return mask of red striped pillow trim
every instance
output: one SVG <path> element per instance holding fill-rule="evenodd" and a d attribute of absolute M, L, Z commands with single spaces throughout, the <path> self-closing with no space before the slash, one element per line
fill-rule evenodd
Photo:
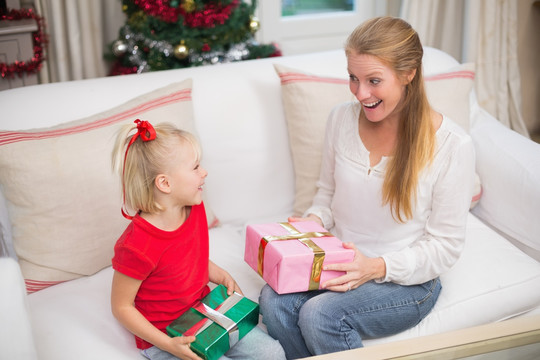
<path fill-rule="evenodd" d="M 26 288 L 27 290 L 27 294 L 30 294 L 51 286 L 56 285 L 66 281 L 41 281 L 35 280 L 25 279 Z"/>
<path fill-rule="evenodd" d="M 335 78 L 323 77 L 299 73 L 287 72 L 285 73 L 280 73 L 279 75 L 282 85 L 298 82 L 314 82 L 336 84 L 348 84 L 348 80 Z"/>
<path fill-rule="evenodd" d="M 476 72 L 472 71 L 462 70 L 464 71 L 459 71 L 453 72 L 434 75 L 425 77 L 425 81 L 443 80 L 447 79 L 462 78 L 474 79 L 475 77 L 475 73 Z"/>
<path fill-rule="evenodd" d="M 34 132 L 24 132 L 8 131 L 0 132 L 0 146 L 12 143 L 31 140 L 46 139 L 79 133 L 100 128 L 125 120 L 126 118 L 133 117 L 142 112 L 148 111 L 171 103 L 191 100 L 191 89 L 184 89 L 149 101 L 138 105 L 122 112 L 109 116 L 99 120 L 67 128 Z"/>
<path fill-rule="evenodd" d="M 291 72 L 287 72 L 285 73 L 280 73 L 279 75 L 282 85 L 298 82 L 315 82 L 337 84 L 348 84 L 348 80 L 335 78 L 321 77 L 318 76 Z M 429 76 L 425 77 L 425 81 L 445 80 L 448 79 L 460 78 L 475 79 L 475 72 L 468 70 L 464 70 L 462 71 L 458 71 L 434 75 Z"/>
<path fill-rule="evenodd" d="M 473 195 L 472 200 L 472 202 L 476 202 L 480 200 L 482 196 L 483 192 L 482 186 L 477 194 Z"/>
<path fill-rule="evenodd" d="M 216 216 L 213 221 L 209 224 L 208 223 L 208 228 L 210 229 L 219 225 L 219 220 Z"/>

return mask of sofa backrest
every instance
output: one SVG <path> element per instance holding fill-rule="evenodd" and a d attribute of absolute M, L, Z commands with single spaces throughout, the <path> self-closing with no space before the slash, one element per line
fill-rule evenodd
<path fill-rule="evenodd" d="M 193 79 L 192 101 L 196 126 L 203 148 L 203 164 L 209 172 L 206 184 L 209 204 L 223 223 L 241 223 L 247 218 L 261 218 L 290 212 L 294 190 L 294 178 L 281 97 L 279 77 L 275 73 L 272 63 L 283 63 L 317 73 L 346 78 L 345 59 L 342 50 L 312 55 L 274 58 L 194 68 L 48 84 L 15 89 L 3 92 L 0 97 L 2 112 L 2 130 L 20 130 L 49 127 L 89 116 L 109 109 L 140 95 L 174 82 L 189 78 Z"/>
<path fill-rule="evenodd" d="M 158 72 L 40 85 L 4 91 L 0 94 L 0 106 L 2 110 L 1 130 L 20 130 L 47 127 L 86 117 L 109 109 L 140 95 L 174 82 L 189 78 L 193 80 L 192 97 L 195 125 L 203 147 L 203 164 L 209 172 L 206 188 L 208 203 L 222 223 L 238 224 L 259 219 L 264 220 L 292 212 L 294 193 L 294 173 L 287 127 L 281 95 L 280 80 L 272 64 L 281 64 L 320 76 L 347 79 L 346 60 L 342 49 L 320 53 L 283 57 Z M 441 73 L 460 64 L 452 57 L 437 49 L 425 48 L 424 71 L 425 76 Z M 5 211 L 1 211 L 3 228 L 7 228 Z M 10 235 L 9 228 L 4 233 Z"/>
<path fill-rule="evenodd" d="M 206 189 L 209 204 L 223 223 L 238 223 L 250 219 L 266 218 L 291 212 L 294 193 L 294 176 L 280 87 L 280 81 L 272 64 L 278 63 L 318 75 L 347 79 L 346 60 L 342 49 L 322 53 L 273 58 L 193 68 L 39 85 L 5 91 L 0 95 L 0 103 L 2 110 L 2 130 L 20 130 L 49 127 L 89 116 L 119 105 L 135 97 L 171 83 L 189 78 L 193 79 L 192 101 L 196 127 L 203 147 L 203 164 L 209 172 Z M 458 63 L 454 59 L 438 50 L 426 48 L 425 74 L 438 73 Z"/>

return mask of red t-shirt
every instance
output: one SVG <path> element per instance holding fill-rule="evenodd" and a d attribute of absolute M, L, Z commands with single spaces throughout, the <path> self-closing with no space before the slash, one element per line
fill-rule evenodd
<path fill-rule="evenodd" d="M 196 302 L 209 293 L 208 282 L 209 245 L 208 230 L 204 205 L 200 204 L 192 207 L 189 215 L 185 222 L 175 231 L 163 231 L 152 225 L 138 215 L 135 216 L 115 245 L 115 254 L 112 260 L 113 268 L 123 274 L 142 281 L 135 299 L 135 306 L 154 326 L 166 333 L 166 327 L 175 319 L 186 311 Z M 153 345 L 136 337 L 137 348 L 145 349 Z"/>

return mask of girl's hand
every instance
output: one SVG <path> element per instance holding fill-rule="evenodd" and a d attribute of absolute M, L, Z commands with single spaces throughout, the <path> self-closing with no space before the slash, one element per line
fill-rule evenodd
<path fill-rule="evenodd" d="M 169 343 L 166 351 L 179 358 L 183 360 L 203 360 L 199 356 L 190 349 L 190 344 L 195 340 L 195 336 L 189 336 L 185 337 L 183 336 L 174 337 L 170 338 L 170 343 Z"/>
<path fill-rule="evenodd" d="M 235 291 L 242 295 L 243 294 L 240 288 L 236 282 L 228 272 L 211 261 L 209 261 L 209 280 L 216 284 L 220 284 L 224 285 L 227 289 L 227 293 L 230 297 Z"/>
<path fill-rule="evenodd" d="M 343 243 L 344 248 L 353 249 L 355 253 L 353 261 L 349 263 L 328 264 L 323 267 L 323 270 L 327 270 L 344 271 L 346 274 L 328 281 L 322 284 L 322 287 L 331 291 L 344 292 L 354 289 L 371 280 L 376 279 L 384 278 L 386 274 L 386 266 L 384 260 L 381 258 L 370 258 L 361 253 L 354 245 L 353 243 Z"/>
<path fill-rule="evenodd" d="M 319 225 L 323 226 L 322 220 L 317 216 L 313 214 L 310 214 L 306 217 L 290 217 L 288 218 L 288 222 L 292 222 L 309 221 L 314 221 L 318 223 Z"/>
<path fill-rule="evenodd" d="M 230 274 L 226 273 L 227 276 L 226 276 L 224 281 L 220 283 L 223 284 L 227 289 L 227 293 L 229 296 L 233 294 L 233 292 L 236 292 L 242 295 L 244 295 L 243 294 L 240 288 L 236 282 L 232 277 Z"/>

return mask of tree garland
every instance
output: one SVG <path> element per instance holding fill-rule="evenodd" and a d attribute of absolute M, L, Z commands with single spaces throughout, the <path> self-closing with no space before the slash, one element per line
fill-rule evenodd
<path fill-rule="evenodd" d="M 0 12 L 0 21 L 6 20 L 15 21 L 25 19 L 33 19 L 36 21 L 38 29 L 32 33 L 33 41 L 33 47 L 34 55 L 29 61 L 16 61 L 10 64 L 4 63 L 0 63 L 0 74 L 2 78 L 13 78 L 16 73 L 20 78 L 25 74 L 30 74 L 37 73 L 42 67 L 44 59 L 44 46 L 47 41 L 44 29 L 45 25 L 42 17 L 34 13 L 33 9 L 13 9 L 7 12 Z"/>
<path fill-rule="evenodd" d="M 233 10 L 239 5 L 239 0 L 234 0 L 225 6 L 209 3 L 203 5 L 202 9 L 197 9 L 198 7 L 194 0 L 179 5 L 178 1 L 162 0 L 136 0 L 133 2 L 137 5 L 148 15 L 156 17 L 167 23 L 176 23 L 180 15 L 183 19 L 184 25 L 192 28 L 196 27 L 213 28 L 217 22 L 222 26 Z M 172 3 L 176 3 L 176 7 L 170 6 Z"/>

